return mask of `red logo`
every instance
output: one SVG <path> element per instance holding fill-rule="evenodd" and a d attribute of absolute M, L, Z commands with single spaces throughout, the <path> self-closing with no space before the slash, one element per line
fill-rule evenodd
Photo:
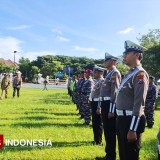
<path fill-rule="evenodd" d="M 1 133 L 0 135 L 0 149 L 3 147 L 4 143 L 4 137 Z"/>

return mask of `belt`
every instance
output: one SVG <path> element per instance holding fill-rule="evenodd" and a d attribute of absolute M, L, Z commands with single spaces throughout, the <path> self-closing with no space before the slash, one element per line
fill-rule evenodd
<path fill-rule="evenodd" d="M 99 97 L 100 101 L 104 101 L 112 99 L 109 97 L 100 97 L 100 99 Z"/>
<path fill-rule="evenodd" d="M 99 98 L 93 98 L 89 97 L 89 101 L 99 101 Z"/>
<path fill-rule="evenodd" d="M 99 98 L 91 98 L 91 101 L 99 101 Z"/>
<path fill-rule="evenodd" d="M 124 110 L 120 110 L 116 109 L 116 112 L 118 116 L 131 116 L 133 112 L 134 111 Z"/>

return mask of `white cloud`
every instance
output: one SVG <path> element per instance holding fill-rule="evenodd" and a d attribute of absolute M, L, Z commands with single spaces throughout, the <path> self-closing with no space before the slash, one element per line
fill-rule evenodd
<path fill-rule="evenodd" d="M 71 40 L 62 36 L 57 36 L 57 39 L 62 42 L 69 42 Z"/>
<path fill-rule="evenodd" d="M 145 28 L 149 28 L 153 26 L 153 25 L 149 23 L 144 26 Z"/>
<path fill-rule="evenodd" d="M 19 58 L 21 56 L 19 55 L 22 50 L 21 48 L 21 44 L 23 43 L 22 41 L 17 39 L 13 37 L 0 37 L 0 57 L 6 59 L 14 60 L 14 53 L 12 52 L 17 51 L 16 56 L 16 63 Z"/>
<path fill-rule="evenodd" d="M 128 34 L 134 30 L 134 26 L 130 27 L 129 27 L 125 29 L 118 32 L 120 34 Z"/>
<path fill-rule="evenodd" d="M 52 31 L 52 32 L 57 34 L 62 35 L 62 31 L 56 28 L 54 28 L 50 30 Z"/>
<path fill-rule="evenodd" d="M 6 29 L 13 30 L 20 30 L 24 29 L 31 28 L 31 25 L 21 25 L 17 26 L 11 26 Z"/>
<path fill-rule="evenodd" d="M 73 50 L 77 51 L 86 52 L 96 52 L 98 49 L 91 47 L 86 48 L 84 47 L 77 46 L 73 46 Z"/>

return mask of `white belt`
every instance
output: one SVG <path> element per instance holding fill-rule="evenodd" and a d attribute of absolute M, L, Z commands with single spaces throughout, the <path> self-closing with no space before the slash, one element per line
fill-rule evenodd
<path fill-rule="evenodd" d="M 112 99 L 109 97 L 100 97 L 100 99 L 99 97 L 100 101 L 104 101 Z"/>
<path fill-rule="evenodd" d="M 160 145 L 158 145 L 158 150 L 160 155 Z"/>
<path fill-rule="evenodd" d="M 99 98 L 89 98 L 90 101 L 99 101 Z"/>
<path fill-rule="evenodd" d="M 116 109 L 116 112 L 118 116 L 131 116 L 133 112 L 134 111 L 124 110 L 120 110 Z"/>

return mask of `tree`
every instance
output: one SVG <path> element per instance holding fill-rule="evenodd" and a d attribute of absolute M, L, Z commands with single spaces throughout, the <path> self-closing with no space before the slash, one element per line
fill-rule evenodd
<path fill-rule="evenodd" d="M 32 80 L 36 78 L 38 78 L 39 68 L 36 66 L 32 66 L 31 69 L 29 78 Z"/>
<path fill-rule="evenodd" d="M 117 62 L 117 67 L 121 74 L 121 75 L 125 75 L 128 70 L 129 72 L 129 67 L 126 65 L 120 62 L 118 64 Z"/>
<path fill-rule="evenodd" d="M 141 45 L 147 48 L 148 48 L 148 50 L 144 52 L 143 57 L 142 63 L 144 67 L 149 74 L 154 76 L 158 78 L 160 75 L 160 70 L 159 72 L 160 64 L 159 65 L 160 59 L 159 57 L 160 53 L 160 29 L 152 29 L 154 30 L 149 30 L 149 33 L 145 35 L 143 35 L 139 38 L 138 39 Z"/>
<path fill-rule="evenodd" d="M 19 60 L 19 69 L 21 72 L 23 76 L 23 80 L 24 80 L 29 77 L 30 69 L 31 71 L 31 63 L 29 59 L 27 58 L 21 57 Z"/>
<path fill-rule="evenodd" d="M 150 75 L 152 75 L 158 78 L 160 78 L 160 45 L 156 45 L 158 46 L 154 46 L 150 48 L 144 53 L 144 57 L 142 63 L 144 67 L 149 74 Z"/>
<path fill-rule="evenodd" d="M 151 29 L 153 30 L 150 29 L 148 34 L 144 35 L 138 34 L 142 37 L 138 38 L 137 38 L 142 46 L 146 47 L 147 48 L 154 47 L 152 46 L 160 45 L 160 29 Z"/>

